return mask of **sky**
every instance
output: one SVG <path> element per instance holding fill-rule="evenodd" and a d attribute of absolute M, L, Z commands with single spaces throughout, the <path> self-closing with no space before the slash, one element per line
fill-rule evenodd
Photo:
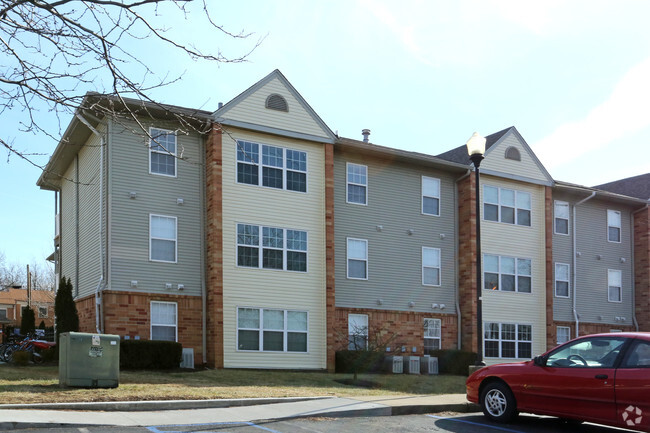
<path fill-rule="evenodd" d="M 650 172 L 647 148 L 650 144 L 650 32 L 647 25 L 650 2 L 643 0 L 548 0 L 536 2 L 513 0 L 400 0 L 312 0 L 241 0 L 220 3 L 212 11 L 212 20 L 232 32 L 252 32 L 248 39 L 232 40 L 202 24 L 197 10 L 185 20 L 169 9 L 160 8 L 157 18 L 164 22 L 172 36 L 197 40 L 231 58 L 243 55 L 261 40 L 261 44 L 243 62 L 217 65 L 193 61 L 175 51 L 151 46 L 148 40 L 139 41 L 135 49 L 143 63 L 151 62 L 160 76 L 183 74 L 181 81 L 152 93 L 160 102 L 212 111 L 221 102 L 225 103 L 278 68 L 329 127 L 343 137 L 362 139 L 361 129 L 371 129 L 371 143 L 435 155 L 464 144 L 474 131 L 485 136 L 514 125 L 554 179 L 589 186 Z M 41 190 L 35 185 L 41 171 L 0 148 L 0 250 L 7 262 L 24 264 L 42 262 L 53 250 L 55 193 Z M 12 138 L 19 149 L 44 154 L 33 158 L 42 165 L 58 143 L 45 135 L 21 133 L 10 116 L 0 116 L 4 135 Z M 64 130 L 71 118 L 56 119 L 43 109 L 42 120 Z"/>

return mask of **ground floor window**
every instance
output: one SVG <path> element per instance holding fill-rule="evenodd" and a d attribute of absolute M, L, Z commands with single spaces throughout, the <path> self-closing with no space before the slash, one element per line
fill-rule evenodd
<path fill-rule="evenodd" d="M 568 342 L 571 338 L 571 336 L 570 327 L 561 326 L 557 326 L 557 345 L 562 344 Z"/>
<path fill-rule="evenodd" d="M 531 358 L 532 354 L 532 326 L 524 324 L 500 323 L 488 323 L 484 324 L 484 352 L 486 357 L 503 358 Z"/>
<path fill-rule="evenodd" d="M 177 304 L 172 302 L 151 301 L 151 339 L 154 340 L 177 341 Z"/>
<path fill-rule="evenodd" d="M 424 318 L 424 350 L 426 354 L 428 351 L 439 350 L 441 349 L 441 319 Z"/>
<path fill-rule="evenodd" d="M 368 341 L 368 316 L 364 314 L 348 314 L 348 350 L 363 350 L 367 349 Z"/>
<path fill-rule="evenodd" d="M 251 308 L 238 308 L 237 317 L 237 344 L 238 350 L 249 351 L 294 352 L 308 352 L 307 340 L 308 332 L 308 313 L 304 311 Z"/>

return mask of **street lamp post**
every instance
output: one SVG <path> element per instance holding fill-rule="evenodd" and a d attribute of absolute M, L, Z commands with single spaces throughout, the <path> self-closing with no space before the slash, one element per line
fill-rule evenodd
<path fill-rule="evenodd" d="M 484 366 L 483 357 L 483 342 L 482 309 L 482 284 L 481 261 L 480 215 L 480 197 L 479 174 L 479 167 L 481 162 L 484 158 L 486 139 L 475 132 L 466 143 L 469 157 L 474 166 L 475 170 L 476 200 L 476 215 L 475 219 L 476 227 L 476 291 L 477 313 L 476 322 L 477 320 L 477 355 L 476 366 Z"/>

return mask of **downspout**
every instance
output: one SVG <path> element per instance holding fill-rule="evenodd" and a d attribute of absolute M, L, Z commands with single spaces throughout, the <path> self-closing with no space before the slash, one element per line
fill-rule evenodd
<path fill-rule="evenodd" d="M 101 334 L 102 332 L 100 320 L 100 314 L 103 312 L 101 292 L 105 284 L 104 266 L 105 262 L 104 239 L 103 210 L 104 168 L 104 154 L 105 144 L 103 136 L 82 116 L 78 112 L 76 116 L 84 125 L 90 129 L 92 133 L 100 139 L 100 168 L 99 191 L 99 215 L 100 237 L 99 247 L 100 249 L 100 269 L 101 267 L 100 277 L 95 292 L 95 306 L 96 328 L 97 333 Z"/>
<path fill-rule="evenodd" d="M 458 257 L 459 247 L 459 238 L 458 234 L 459 220 L 458 223 L 454 224 L 454 236 L 456 240 L 454 247 L 455 249 L 454 254 L 456 262 L 455 283 L 456 290 L 455 303 L 455 307 L 457 315 L 457 347 L 459 351 L 461 348 L 461 340 L 462 336 L 461 327 L 461 312 L 459 302 L 460 304 L 459 296 L 460 298 L 459 287 Z M 466 173 L 460 177 L 455 181 L 454 208 L 457 214 L 457 221 L 458 219 L 458 182 L 469 176 L 473 170 L 468 169 Z M 476 223 L 480 223 L 478 219 Z"/>
<path fill-rule="evenodd" d="M 635 327 L 636 332 L 639 332 L 639 327 L 636 315 L 636 297 L 635 274 L 635 265 L 634 242 L 634 215 L 640 212 L 648 209 L 649 205 L 647 203 L 645 206 L 633 212 L 630 216 L 630 229 L 631 235 L 630 237 L 631 241 L 631 256 L 632 282 L 632 313 L 633 323 Z"/>
<path fill-rule="evenodd" d="M 573 218 L 573 252 L 572 256 L 573 266 L 573 308 L 573 313 L 576 326 L 576 332 L 575 337 L 579 337 L 579 316 L 577 310 L 577 260 L 576 256 L 577 252 L 577 241 L 576 216 L 577 206 L 578 206 L 593 198 L 596 194 L 596 191 L 592 191 L 591 195 L 582 200 L 578 202 L 574 205 Z"/>
<path fill-rule="evenodd" d="M 202 166 L 204 167 L 203 174 L 199 175 L 202 195 L 201 223 L 201 227 L 203 227 L 203 234 L 200 238 L 201 264 L 202 269 L 201 276 L 201 290 L 202 312 L 202 318 L 201 322 L 202 328 L 202 364 L 203 366 L 207 365 L 207 298 L 206 275 L 207 266 L 206 265 L 206 259 L 207 253 L 205 241 L 205 236 L 207 232 L 206 215 L 207 194 L 206 181 L 206 172 L 207 168 L 206 163 L 207 159 L 206 155 L 207 149 L 206 147 L 209 140 L 203 140 L 204 148 L 202 154 Z"/>

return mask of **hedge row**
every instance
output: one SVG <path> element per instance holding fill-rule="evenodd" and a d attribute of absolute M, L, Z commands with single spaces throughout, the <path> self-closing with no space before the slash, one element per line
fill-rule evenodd
<path fill-rule="evenodd" d="M 166 369 L 174 369 L 179 368 L 182 358 L 182 346 L 179 342 L 148 340 L 122 340 L 120 343 L 120 369 L 147 369 L 151 370 Z"/>
<path fill-rule="evenodd" d="M 337 373 L 370 373 L 382 371 L 384 357 L 392 354 L 373 351 L 354 351 L 345 350 L 336 352 L 336 362 L 335 367 Z M 428 352 L 430 356 L 438 358 L 439 368 L 439 374 L 460 375 L 468 376 L 468 367 L 476 362 L 477 353 L 458 350 L 435 350 Z"/>

